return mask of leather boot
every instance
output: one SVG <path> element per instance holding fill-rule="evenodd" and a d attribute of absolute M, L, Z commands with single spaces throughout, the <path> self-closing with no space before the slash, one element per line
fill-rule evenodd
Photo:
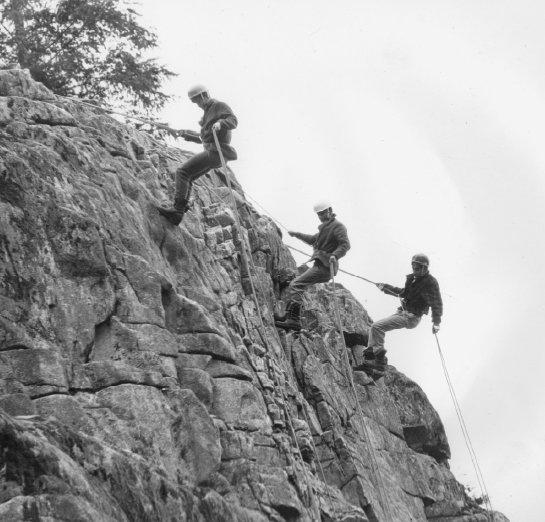
<path fill-rule="evenodd" d="M 365 359 L 374 359 L 375 356 L 373 352 L 373 347 L 368 347 L 364 350 L 363 355 Z"/>
<path fill-rule="evenodd" d="M 173 207 L 157 207 L 158 212 L 169 221 L 172 225 L 176 226 L 180 224 L 186 211 L 188 210 L 188 201 L 185 199 L 177 199 Z"/>
<path fill-rule="evenodd" d="M 383 354 L 387 352 L 384 350 L 381 356 L 377 356 L 373 359 L 365 359 L 363 364 L 357 366 L 353 368 L 356 371 L 363 371 L 375 380 L 376 380 L 384 376 L 388 362 L 387 357 Z"/>
<path fill-rule="evenodd" d="M 382 358 L 386 354 L 386 350 L 384 348 L 380 348 L 376 349 L 373 347 L 368 347 L 364 350 L 363 354 L 365 359 L 367 360 L 371 360 L 377 358 Z"/>
<path fill-rule="evenodd" d="M 275 324 L 276 326 L 285 330 L 292 330 L 299 331 L 301 328 L 301 321 L 300 317 L 301 311 L 301 304 L 291 301 L 286 305 L 286 314 L 284 320 L 275 320 Z"/>

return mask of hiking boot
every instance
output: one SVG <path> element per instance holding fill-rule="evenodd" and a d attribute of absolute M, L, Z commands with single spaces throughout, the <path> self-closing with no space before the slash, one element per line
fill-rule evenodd
<path fill-rule="evenodd" d="M 182 220 L 185 213 L 184 211 L 180 211 L 174 208 L 175 207 L 170 208 L 166 207 L 157 207 L 158 212 L 172 224 L 172 225 L 176 226 L 180 224 Z"/>
<path fill-rule="evenodd" d="M 376 357 L 370 360 L 368 359 L 364 360 L 363 364 L 353 367 L 354 371 L 363 371 L 375 380 L 379 379 L 384 375 L 388 361 L 386 357 L 383 355 L 380 357 Z"/>
<path fill-rule="evenodd" d="M 158 212 L 169 221 L 172 225 L 176 226 L 180 224 L 186 211 L 188 210 L 188 200 L 181 200 L 179 201 L 175 201 L 175 205 L 172 207 L 157 207 Z"/>
<path fill-rule="evenodd" d="M 286 305 L 286 313 L 284 319 L 280 320 L 275 320 L 275 326 L 276 326 L 285 330 L 292 330 L 299 331 L 301 328 L 301 321 L 300 317 L 301 309 L 301 304 L 291 301 Z"/>
<path fill-rule="evenodd" d="M 375 348 L 373 347 L 368 347 L 364 350 L 363 355 L 366 360 L 371 360 L 384 357 L 387 351 L 383 348 L 379 348 L 375 350 Z"/>
<path fill-rule="evenodd" d="M 368 347 L 363 351 L 363 355 L 365 359 L 374 359 L 375 357 L 373 350 L 373 347 Z"/>

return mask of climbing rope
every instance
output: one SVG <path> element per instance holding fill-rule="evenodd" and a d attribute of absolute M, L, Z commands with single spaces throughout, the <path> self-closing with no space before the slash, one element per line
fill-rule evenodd
<path fill-rule="evenodd" d="M 454 388 L 453 384 L 448 371 L 446 363 L 439 341 L 437 334 L 434 334 L 443 370 L 454 406 L 458 420 L 464 439 L 467 448 L 472 462 L 475 473 L 485 504 L 491 512 L 493 510 L 490 498 L 478 460 L 477 456 L 472 443 Z"/>
<path fill-rule="evenodd" d="M 57 95 L 59 97 L 84 106 L 110 114 L 113 114 L 137 121 L 141 123 L 156 127 L 160 129 L 165 130 L 171 134 L 175 135 L 176 130 L 165 124 L 154 121 L 154 120 L 122 112 L 111 108 L 93 104 L 77 98 Z M 263 210 L 268 217 L 280 227 L 289 233 L 289 229 L 277 219 L 268 211 L 255 199 L 245 191 L 245 195 L 259 207 Z M 364 277 L 339 268 L 339 271 L 347 275 L 363 280 L 372 284 L 376 283 Z M 286 245 L 290 249 L 309 257 L 311 255 L 290 245 Z M 222 165 L 227 179 L 227 168 L 224 159 Z M 174 160 L 179 162 L 179 158 L 169 157 Z M 228 179 L 228 186 L 232 189 L 230 181 Z M 214 187 L 207 187 L 209 188 L 214 191 Z M 217 140 L 215 133 L 214 135 L 216 142 Z"/>
<path fill-rule="evenodd" d="M 275 223 L 281 228 L 285 230 L 289 234 L 290 230 L 281 222 L 277 219 L 254 198 L 247 192 L 245 191 L 245 195 L 257 206 Z M 376 283 L 369 279 L 342 269 L 339 269 L 339 271 L 350 276 L 360 279 L 372 284 L 376 285 Z M 291 250 L 302 254 L 308 257 L 312 256 L 308 253 L 303 251 L 288 244 L 285 245 Z"/>
<path fill-rule="evenodd" d="M 319 467 L 324 485 L 327 485 L 323 468 L 321 461 L 318 454 L 313 435 L 312 434 L 310 420 L 303 403 L 302 408 L 301 408 L 305 417 L 306 422 L 309 428 L 310 439 L 313 449 L 313 451 L 316 457 Z"/>
<path fill-rule="evenodd" d="M 246 245 L 242 231 L 242 227 L 240 223 L 237 208 L 234 192 L 225 161 L 215 129 L 212 129 L 212 131 L 216 147 L 219 154 L 224 175 L 227 181 L 238 234 L 240 238 L 241 250 L 241 254 L 245 260 L 246 265 L 249 266 L 248 261 L 248 255 L 246 251 Z M 286 404 L 286 399 L 283 388 L 280 386 L 277 388 L 281 389 L 285 413 L 291 434 L 295 444 L 299 458 L 300 458 L 308 494 L 310 501 L 315 500 L 314 493 L 310 485 L 306 467 L 293 425 L 290 412 Z M 248 270 L 249 279 L 252 295 L 262 332 L 266 330 L 263 320 L 260 306 L 250 270 Z M 266 336 L 262 333 L 261 337 L 270 352 Z"/>
<path fill-rule="evenodd" d="M 241 248 L 241 253 L 245 261 L 245 263 L 249 268 L 250 264 L 255 274 L 256 269 L 252 258 L 246 250 L 246 246 L 238 214 L 236 200 L 234 196 L 234 192 L 220 144 L 215 130 L 213 128 L 213 136 L 220 158 L 224 175 L 227 181 L 238 234 L 240 238 Z M 282 386 L 277 386 L 282 395 L 283 408 L 293 440 L 296 446 L 298 454 L 300 458 L 308 493 L 310 500 L 314 497 L 307 474 L 306 468 L 291 416 L 287 404 L 287 398 L 284 390 Z M 260 306 L 252 276 L 251 270 L 248 270 L 249 279 L 253 300 L 256 307 L 257 314 L 262 332 L 266 330 L 263 320 Z M 270 351 L 268 344 L 266 335 L 262 333 L 261 336 L 262 341 L 266 344 Z M 268 366 L 271 365 L 267 359 Z M 251 263 L 247 262 L 251 258 Z M 274 372 L 269 372 L 274 375 Z"/>
<path fill-rule="evenodd" d="M 481 469 L 468 432 L 446 365 L 437 335 L 435 334 L 438 349 L 446 379 L 460 425 L 486 505 L 492 511 L 492 506 Z M 342 325 L 340 313 L 335 298 L 334 301 L 335 312 L 351 385 L 361 422 L 371 450 L 373 472 L 378 486 L 382 507 L 392 521 L 393 519 L 383 494 L 384 484 L 378 469 L 378 465 L 367 426 L 364 420 L 354 383 L 347 349 L 342 332 Z M 235 221 L 241 244 L 241 253 L 248 267 L 248 257 L 244 238 L 239 220 L 234 192 L 227 168 L 215 130 L 212 130 L 216 146 L 220 156 L 222 167 L 229 189 L 231 202 L 234 211 Z M 76 98 L 58 96 L 82 105 L 111 114 L 117 115 L 165 130 L 171 134 L 176 131 L 165 124 L 105 107 L 92 104 Z M 313 496 L 302 455 L 288 408 L 284 405 L 285 414 L 300 457 L 309 496 Z M 263 332 L 266 330 L 263 321 L 261 311 L 250 269 L 248 271 L 249 279 L 252 295 L 258 314 L 260 325 Z M 275 218 L 252 196 L 245 191 L 245 195 L 264 211 L 267 216 L 274 222 L 289 233 L 288 228 Z M 342 269 L 338 270 L 343 273 L 362 280 L 374 285 L 378 284 L 369 279 Z M 310 257 L 309 254 L 290 245 L 285 245 L 291 250 Z M 333 268 L 331 273 L 334 295 L 335 297 L 335 282 Z M 323 481 L 326 483 L 321 461 L 318 459 Z M 262 341 L 267 345 L 267 337 L 261 334 Z M 311 433 L 312 446 L 317 455 L 313 437 Z M 214 187 L 206 187 L 214 191 Z M 252 267 L 255 271 L 252 257 Z M 304 411 L 309 426 L 308 417 Z M 286 400 L 284 393 L 282 398 Z"/>
<path fill-rule="evenodd" d="M 287 398 L 285 394 L 285 391 L 282 386 L 278 386 L 283 396 L 283 402 L 285 414 L 297 445 L 299 453 L 302 460 L 302 455 L 293 427 L 291 416 L 287 407 Z M 319 468 L 323 483 L 327 488 L 327 483 L 321 461 L 319 457 L 312 432 L 310 432 L 310 437 L 311 444 L 318 463 Z M 310 431 L 310 422 L 304 404 L 302 408 L 305 419 Z M 252 256 L 250 256 L 250 263 L 255 274 L 257 271 Z M 289 365 L 289 360 L 288 362 L 284 351 L 282 351 L 282 357 L 285 361 L 287 366 Z M 330 493 L 326 491 L 326 495 L 330 497 Z M 207 187 L 214 191 L 214 187 Z M 262 321 L 261 322 L 262 328 L 265 328 Z M 320 500 L 318 496 L 318 500 L 321 506 Z M 261 318 L 261 313 L 259 313 L 259 314 Z M 267 344 L 266 339 L 265 342 Z"/>
<path fill-rule="evenodd" d="M 309 417 L 303 404 L 302 407 L 303 412 L 309 431 L 311 444 L 318 463 L 319 468 L 323 483 L 327 488 L 327 483 L 323 467 L 317 451 L 316 445 L 311 430 Z M 298 450 L 302 459 L 302 454 L 300 450 L 293 426 L 291 416 L 287 407 L 287 398 L 285 395 L 285 391 L 282 386 L 278 386 L 283 396 L 284 409 L 286 416 L 290 425 L 290 429 L 298 446 Z M 256 268 L 251 255 L 250 257 L 250 263 L 255 274 L 256 272 Z M 286 355 L 284 351 L 282 351 L 282 358 L 286 359 Z M 215 191 L 214 187 L 207 187 Z M 262 328 L 265 328 L 262 321 L 261 322 Z M 285 360 L 286 364 L 290 364 L 287 360 Z M 328 496 L 329 493 L 325 492 Z M 246 192 L 243 194 L 247 195 Z"/>
<path fill-rule="evenodd" d="M 396 522 L 390 511 L 390 507 L 384 496 L 385 486 L 381 475 L 379 469 L 374 449 L 369 431 L 365 422 L 362 410 L 359 401 L 352 374 L 352 369 L 348 354 L 348 349 L 345 342 L 343 332 L 340 311 L 337 302 L 335 287 L 335 274 L 333 265 L 330 263 L 330 272 L 333 288 L 333 304 L 341 341 L 343 348 L 344 357 L 350 384 L 353 393 L 357 411 L 360 418 L 360 422 L 363 427 L 370 451 L 372 466 L 371 466 L 379 494 L 380 503 L 383 510 L 391 522 Z"/>
<path fill-rule="evenodd" d="M 162 123 L 157 122 L 151 119 L 145 118 L 138 116 L 125 113 L 111 108 L 93 104 L 74 97 L 69 97 L 60 95 L 56 95 L 59 97 L 64 98 L 68 100 L 109 114 L 113 114 L 137 121 L 141 123 L 156 127 L 160 129 L 168 131 L 170 133 L 174 133 L 177 131 L 167 125 Z"/>

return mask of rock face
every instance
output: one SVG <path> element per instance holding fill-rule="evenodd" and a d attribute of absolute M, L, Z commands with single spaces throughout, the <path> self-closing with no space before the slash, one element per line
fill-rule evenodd
<path fill-rule="evenodd" d="M 376 385 L 363 373 L 353 372 L 355 385 L 352 389 L 340 335 L 334 325 L 332 285 L 321 285 L 306 296 L 303 331 L 299 334 L 280 333 L 274 328 L 272 314 L 288 274 L 296 268 L 276 226 L 251 208 L 235 180 L 237 209 L 231 208 L 224 175 L 217 171 L 200 180 L 194 203 L 180 227 L 173 227 L 160 217 L 152 205 L 166 202 L 173 196 L 173 172 L 189 154 L 172 148 L 105 115 L 100 110 L 57 97 L 19 71 L 0 71 L 0 519 L 4 521 L 36 520 L 105 521 L 444 521 L 468 522 L 507 520 L 500 514 L 486 513 L 470 500 L 448 469 L 449 448 L 441 422 L 419 387 L 390 366 L 387 376 Z M 342 287 L 337 294 L 343 309 L 343 327 L 351 358 L 359 359 L 370 320 L 366 310 Z M 248 265 L 241 256 L 243 243 L 251 253 Z M 235 211 L 241 219 L 242 236 L 236 232 Z M 257 304 L 250 293 L 250 273 L 256 289 Z"/>

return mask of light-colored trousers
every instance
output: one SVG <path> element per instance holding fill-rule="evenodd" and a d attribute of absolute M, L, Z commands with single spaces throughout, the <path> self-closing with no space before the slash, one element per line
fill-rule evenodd
<path fill-rule="evenodd" d="M 414 328 L 419 324 L 421 317 L 404 310 L 398 310 L 395 314 L 375 322 L 371 326 L 369 332 L 368 347 L 373 347 L 373 352 L 376 352 L 384 348 L 385 333 L 390 330 L 405 328 L 410 329 Z"/>

